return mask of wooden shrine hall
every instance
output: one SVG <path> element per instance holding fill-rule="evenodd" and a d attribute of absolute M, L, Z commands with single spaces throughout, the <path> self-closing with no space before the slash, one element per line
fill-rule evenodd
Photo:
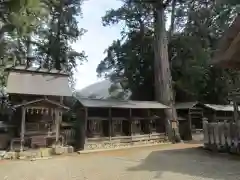
<path fill-rule="evenodd" d="M 79 127 L 79 134 L 80 140 L 78 145 L 78 149 L 86 149 L 90 146 L 94 146 L 100 143 L 109 142 L 117 144 L 126 143 L 131 143 L 136 142 L 141 140 L 145 141 L 154 140 L 162 140 L 166 138 L 165 129 L 165 123 L 163 117 L 163 109 L 170 108 L 158 102 L 146 101 L 132 101 L 110 100 L 97 99 L 79 98 L 74 107 L 74 111 L 76 112 L 77 116 L 77 120 L 80 124 Z"/>
<path fill-rule="evenodd" d="M 28 148 L 47 147 L 56 144 L 64 144 L 64 135 L 60 131 L 60 124 L 62 120 L 62 114 L 70 109 L 63 104 L 63 98 L 69 96 L 73 96 L 68 84 L 68 76 L 66 73 L 55 70 L 50 70 L 46 69 L 21 66 L 16 66 L 14 67 L 8 67 L 4 70 L 8 72 L 7 85 L 7 92 L 9 95 L 10 101 L 13 103 L 15 110 L 10 122 L 14 127 L 9 135 L 11 140 L 10 147 L 11 150 L 19 149 L 22 151 Z"/>

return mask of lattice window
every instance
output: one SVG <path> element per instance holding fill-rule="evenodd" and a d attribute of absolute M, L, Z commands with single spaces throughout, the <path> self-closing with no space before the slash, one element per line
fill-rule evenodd
<path fill-rule="evenodd" d="M 142 132 L 141 128 L 141 124 L 140 120 L 134 120 L 132 124 L 132 129 L 133 133 L 137 133 L 137 134 Z"/>
<path fill-rule="evenodd" d="M 91 134 L 101 134 L 102 132 L 102 121 L 96 120 L 92 120 L 88 121 L 88 129 Z"/>
<path fill-rule="evenodd" d="M 156 120 L 152 120 L 151 119 L 150 124 L 151 131 L 156 131 Z"/>
<path fill-rule="evenodd" d="M 122 120 L 114 120 L 114 121 L 113 125 L 114 123 L 113 129 L 114 127 L 114 132 L 119 134 L 122 133 Z"/>

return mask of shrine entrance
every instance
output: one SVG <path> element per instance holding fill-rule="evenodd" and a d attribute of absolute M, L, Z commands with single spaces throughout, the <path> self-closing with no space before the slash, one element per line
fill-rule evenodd
<path fill-rule="evenodd" d="M 16 122 L 20 128 L 18 130 L 20 138 L 13 138 L 11 142 L 11 150 L 13 150 L 17 147 L 15 145 L 20 143 L 20 152 L 27 148 L 31 148 L 46 147 L 52 146 L 54 144 L 64 144 L 64 136 L 60 132 L 60 124 L 62 120 L 62 112 L 69 110 L 69 108 L 51 100 L 44 98 L 46 99 L 40 99 L 23 103 L 15 106 L 16 110 L 18 111 L 17 115 L 21 114 L 21 122 Z M 16 117 L 15 120 L 19 120 Z"/>

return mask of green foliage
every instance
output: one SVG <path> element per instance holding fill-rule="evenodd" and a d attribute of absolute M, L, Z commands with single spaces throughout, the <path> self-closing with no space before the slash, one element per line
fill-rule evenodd
<path fill-rule="evenodd" d="M 70 45 L 77 40 L 84 32 L 84 30 L 78 27 L 77 19 L 75 19 L 81 15 L 81 8 L 82 0 L 4 0 L 0 2 L 0 56 L 1 62 L 0 75 L 1 87 L 5 86 L 6 75 L 3 70 L 6 65 L 16 65 L 20 63 L 26 63 L 27 66 L 31 66 L 32 63 L 38 64 L 48 68 L 56 68 L 59 70 L 65 70 L 69 72 L 71 76 L 70 81 L 73 86 L 74 81 L 73 76 L 73 71 L 79 61 L 80 62 L 85 59 L 84 52 L 75 52 Z M 8 102 L 4 100 L 3 102 Z"/>
<path fill-rule="evenodd" d="M 73 71 L 77 64 L 86 59 L 84 52 L 76 52 L 71 48 L 71 43 L 75 42 L 78 38 L 84 34 L 85 30 L 78 27 L 78 23 L 76 18 L 81 15 L 81 8 L 82 0 L 70 0 L 68 1 L 60 0 L 58 1 L 46 1 L 49 7 L 49 15 L 45 23 L 38 29 L 36 34 L 38 41 L 34 43 L 36 47 L 34 53 L 36 56 L 38 63 L 48 68 L 55 68 L 59 70 L 65 70 L 70 73 L 71 77 L 72 83 L 74 82 L 73 77 Z"/>
<path fill-rule="evenodd" d="M 169 38 L 169 57 L 174 84 L 174 88 L 176 92 L 176 101 L 188 101 L 197 100 L 212 103 L 226 103 L 226 98 L 229 91 L 231 91 L 233 82 L 240 77 L 238 73 L 233 71 L 220 69 L 211 65 L 210 62 L 219 39 L 238 13 L 238 6 L 231 4 L 217 4 L 213 1 L 208 0 L 204 1 L 196 0 L 191 3 L 177 1 L 174 14 L 174 27 L 172 35 Z M 115 79 L 123 79 L 127 82 L 123 88 L 132 92 L 132 99 L 145 100 L 154 100 L 154 71 L 153 62 L 154 58 L 153 37 L 153 11 L 151 4 L 130 2 L 131 1 L 124 1 L 124 5 L 118 9 L 109 11 L 106 14 L 103 18 L 103 25 L 110 25 L 121 21 L 125 23 L 126 27 L 123 31 L 122 35 L 122 39 L 115 41 L 107 50 L 105 59 L 101 61 L 97 69 L 98 75 L 104 75 L 108 78 Z M 165 9 L 171 11 L 170 6 Z"/>

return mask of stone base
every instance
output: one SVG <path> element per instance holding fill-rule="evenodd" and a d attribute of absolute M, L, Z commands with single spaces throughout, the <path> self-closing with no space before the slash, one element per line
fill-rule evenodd
<path fill-rule="evenodd" d="M 74 148 L 71 146 L 54 146 L 56 147 L 52 147 L 54 148 L 52 149 L 54 154 L 58 155 L 65 154 L 73 153 L 74 152 Z"/>
<path fill-rule="evenodd" d="M 117 149 L 131 147 L 145 145 L 146 145 L 164 144 L 169 141 L 165 140 L 159 139 L 161 140 L 145 140 L 133 142 L 124 143 L 118 142 L 110 142 L 112 141 L 107 142 L 103 142 L 89 143 L 85 144 L 84 149 L 84 150 L 88 150 L 105 149 Z"/>
<path fill-rule="evenodd" d="M 42 148 L 34 150 L 32 149 L 26 150 L 28 151 L 16 152 L 11 151 L 9 152 L 5 151 L 1 151 L 0 154 L 0 159 L 36 159 L 44 159 L 49 158 L 53 155 L 55 154 L 56 155 L 72 153 L 74 152 L 74 148 L 71 146 L 64 146 L 66 147 L 59 146 L 55 146 L 57 147 L 49 148 Z"/>
<path fill-rule="evenodd" d="M 19 153 L 15 152 L 4 152 L 6 153 L 2 154 L 1 159 L 17 159 L 19 157 Z"/>

